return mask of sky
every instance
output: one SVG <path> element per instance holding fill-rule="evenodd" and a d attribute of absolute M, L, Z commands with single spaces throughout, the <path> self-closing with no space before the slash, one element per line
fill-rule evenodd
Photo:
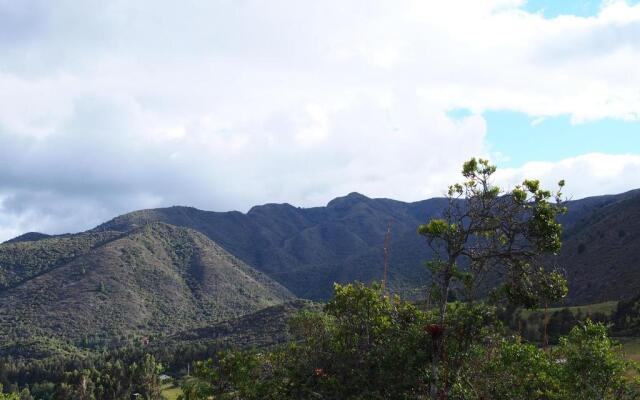
<path fill-rule="evenodd" d="M 141 1 L 0 0 L 0 241 L 28 231 L 58 233 L 83 231 L 122 213 L 143 208 L 186 205 L 213 211 L 248 210 L 252 205 L 283 202 L 305 207 L 325 205 L 332 198 L 356 191 L 369 196 L 411 201 L 442 195 L 448 185 L 459 180 L 461 163 L 472 156 L 488 158 L 498 165 L 495 182 L 508 189 L 525 178 L 538 178 L 548 187 L 565 178 L 567 196 L 573 198 L 623 192 L 640 186 L 640 2 L 613 0 L 472 0 L 462 1 L 348 0 L 305 1 L 293 0 Z"/>

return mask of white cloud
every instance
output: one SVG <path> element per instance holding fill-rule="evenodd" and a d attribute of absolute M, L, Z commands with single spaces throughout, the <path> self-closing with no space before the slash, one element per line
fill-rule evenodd
<path fill-rule="evenodd" d="M 530 162 L 518 168 L 501 169 L 496 174 L 496 181 L 506 188 L 512 188 L 526 179 L 540 179 L 544 187 L 551 189 L 556 188 L 558 182 L 563 178 L 566 182 L 566 186 L 563 192 L 568 198 L 577 199 L 606 193 L 610 194 L 623 192 L 631 189 L 640 188 L 640 155 L 634 154 L 613 155 L 598 153 L 591 153 L 565 159 L 555 162 Z"/>
<path fill-rule="evenodd" d="M 300 1 L 134 2 L 64 1 L 53 4 L 35 1 L 0 2 L 0 185 L 0 240 L 17 231 L 34 230 L 57 232 L 88 228 L 103 219 L 131 209 L 174 204 L 186 204 L 213 210 L 244 209 L 258 203 L 273 201 L 315 206 L 350 191 L 409 200 L 441 194 L 446 185 L 456 179 L 461 161 L 473 155 L 486 155 L 484 109 L 517 110 L 539 118 L 567 114 L 577 123 L 606 117 L 633 120 L 640 119 L 640 7 L 610 1 L 596 18 L 562 17 L 550 20 L 518 10 L 523 1 L 506 0 L 433 2 L 417 1 Z M 476 114 L 457 122 L 446 117 L 445 111 L 453 108 L 468 108 Z M 603 193 L 636 183 L 631 177 L 618 185 L 595 185 Z"/>

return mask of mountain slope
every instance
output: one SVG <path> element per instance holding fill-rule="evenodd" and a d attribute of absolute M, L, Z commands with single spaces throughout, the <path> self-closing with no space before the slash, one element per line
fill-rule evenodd
<path fill-rule="evenodd" d="M 203 326 L 256 311 L 295 298 L 286 289 L 231 255 L 219 246 L 198 232 L 161 223 L 153 223 L 136 229 L 92 249 L 72 259 L 0 292 L 0 335 L 13 339 L 41 336 L 56 337 L 76 343 L 91 337 L 93 341 L 134 334 L 169 333 Z"/>
<path fill-rule="evenodd" d="M 66 263 L 98 246 L 102 245 L 122 235 L 122 232 L 108 231 L 101 231 L 74 235 L 52 236 L 42 237 L 36 240 L 24 240 L 22 236 L 0 244 L 0 292 L 4 289 L 18 284 L 25 280 L 29 279 Z"/>
<path fill-rule="evenodd" d="M 232 347 L 245 348 L 254 347 L 258 348 L 283 343 L 289 339 L 289 320 L 301 310 L 316 310 L 320 308 L 319 304 L 304 300 L 294 300 L 288 302 L 269 307 L 247 315 L 217 323 L 210 326 L 183 331 L 161 339 L 151 346 L 155 348 L 197 343 L 204 344 L 214 341 L 221 347 Z"/>
<path fill-rule="evenodd" d="M 48 238 L 52 235 L 49 235 L 37 232 L 27 232 L 27 233 L 20 235 L 5 242 L 3 243 L 11 243 L 24 242 L 37 241 L 43 239 Z"/>
<path fill-rule="evenodd" d="M 390 223 L 392 229 L 389 278 L 391 287 L 406 295 L 416 294 L 429 281 L 429 275 L 423 265 L 430 256 L 428 248 L 415 231 L 418 225 L 439 214 L 446 205 L 446 199 L 438 198 L 412 203 L 408 203 L 387 199 L 371 199 L 356 192 L 330 201 L 327 206 L 304 209 L 285 204 L 271 204 L 253 207 L 247 214 L 236 212 L 221 213 L 204 211 L 185 207 L 174 207 L 139 211 L 123 215 L 101 225 L 95 231 L 126 231 L 152 221 L 161 221 L 198 230 L 220 244 L 233 254 L 276 280 L 300 297 L 321 300 L 330 296 L 333 282 L 366 281 L 381 279 L 383 270 L 383 246 L 385 233 Z M 568 240 L 580 226 L 590 226 L 598 210 L 618 207 L 621 201 L 640 198 L 639 190 L 618 195 L 598 196 L 568 202 L 569 213 L 561 218 Z M 559 262 L 572 278 L 582 267 L 570 255 L 575 253 L 570 240 Z M 606 296 L 589 296 L 573 287 L 570 302 L 611 300 Z M 603 280 L 597 267 L 592 274 L 583 274 L 585 280 L 594 281 Z M 577 279 L 577 285 L 584 286 L 584 282 Z"/>
<path fill-rule="evenodd" d="M 556 262 L 567 270 L 569 284 L 569 300 L 574 303 L 592 303 L 610 300 L 628 299 L 640 292 L 640 195 L 622 196 L 615 201 L 608 202 L 600 207 L 594 208 L 585 216 L 567 229 L 562 250 Z"/>
<path fill-rule="evenodd" d="M 444 204 L 443 199 L 433 199 L 415 203 L 407 203 L 386 199 L 370 199 L 355 192 L 333 200 L 326 206 L 304 209 L 285 204 L 271 204 L 253 207 L 248 213 L 231 212 L 223 213 L 203 211 L 186 207 L 174 207 L 139 211 L 117 217 L 96 228 L 94 232 L 109 231 L 126 231 L 155 220 L 199 230 L 239 258 L 278 281 L 298 296 L 313 299 L 325 299 L 331 294 L 334 281 L 344 282 L 359 279 L 365 281 L 381 279 L 383 267 L 383 244 L 388 225 L 392 228 L 390 263 L 393 267 L 389 276 L 397 287 L 406 287 L 424 284 L 428 278 L 422 265 L 429 253 L 421 238 L 415 234 L 417 226 L 429 217 L 437 214 Z"/>
<path fill-rule="evenodd" d="M 391 225 L 389 287 L 407 296 L 422 294 L 430 278 L 423 263 L 431 257 L 428 248 L 416 231 L 418 225 L 439 214 L 446 204 L 446 199 L 438 198 L 409 203 L 386 199 L 371 199 L 356 192 L 330 201 L 326 207 L 299 208 L 286 204 L 270 204 L 254 207 L 246 214 L 238 212 L 210 212 L 188 207 L 173 207 L 137 211 L 117 217 L 80 236 L 51 237 L 32 242 L 0 245 L 0 266 L 9 265 L 4 271 L 0 267 L 0 289 L 67 260 L 66 253 L 77 254 L 92 246 L 74 252 L 57 249 L 66 247 L 75 240 L 104 236 L 105 241 L 152 223 L 162 222 L 199 231 L 241 260 L 269 276 L 300 297 L 318 300 L 326 299 L 331 295 L 333 282 L 369 281 L 383 278 L 383 246 L 387 229 Z M 553 261 L 566 270 L 571 282 L 571 290 L 567 302 L 573 304 L 629 298 L 638 288 L 638 281 L 633 272 L 637 267 L 633 260 L 638 248 L 631 233 L 640 222 L 626 204 L 635 204 L 640 198 L 640 190 L 616 195 L 598 196 L 568 202 L 569 214 L 560 217 L 565 229 L 565 244 L 560 257 Z M 3 262 L 3 248 L 9 249 L 8 245 L 15 246 L 12 254 L 24 254 L 12 264 Z M 577 255 L 578 245 L 598 239 L 599 243 L 592 246 L 596 250 Z M 624 246 L 620 247 L 616 236 L 621 228 L 629 233 Z M 620 219 L 603 225 L 599 222 L 606 213 Z M 597 231 L 608 232 L 605 240 L 587 237 Z M 601 290 L 611 276 L 623 282 Z M 39 246 L 47 248 L 45 262 L 38 262 L 42 251 Z M 619 275 L 610 269 L 613 262 L 618 265 Z M 91 239 L 99 245 L 101 240 Z M 588 284 L 597 285 L 591 290 Z"/>

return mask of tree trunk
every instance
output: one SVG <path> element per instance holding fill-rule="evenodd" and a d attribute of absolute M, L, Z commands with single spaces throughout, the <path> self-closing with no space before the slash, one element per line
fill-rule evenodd
<path fill-rule="evenodd" d="M 447 269 L 443 282 L 440 303 L 440 314 L 439 319 L 440 335 L 436 337 L 435 336 L 431 337 L 434 342 L 433 351 L 431 370 L 430 394 L 431 400 L 438 400 L 438 384 L 439 380 L 438 375 L 438 367 L 443 354 L 444 344 L 444 328 L 450 280 L 451 279 L 449 271 Z"/>

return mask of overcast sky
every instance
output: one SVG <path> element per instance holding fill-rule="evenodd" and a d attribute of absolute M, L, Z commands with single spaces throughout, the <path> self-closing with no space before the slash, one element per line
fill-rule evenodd
<path fill-rule="evenodd" d="M 462 161 L 472 156 L 490 157 L 502 169 L 497 180 L 508 187 L 524 177 L 538 177 L 548 184 L 565 177 L 568 194 L 575 198 L 640 188 L 640 6 L 636 2 L 479 0 L 457 1 L 327 1 L 231 0 L 209 1 L 0 1 L 0 241 L 28 231 L 58 233 L 83 230 L 122 213 L 135 209 L 184 204 L 213 211 L 247 210 L 251 205 L 283 201 L 300 206 L 316 206 L 352 191 L 410 201 L 441 195 L 447 185 L 457 180 Z"/>

